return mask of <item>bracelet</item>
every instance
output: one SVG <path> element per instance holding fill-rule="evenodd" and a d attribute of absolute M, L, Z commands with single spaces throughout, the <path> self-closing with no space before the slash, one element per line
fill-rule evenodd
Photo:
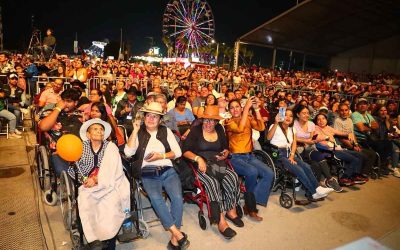
<path fill-rule="evenodd" d="M 54 110 L 58 110 L 60 112 L 63 110 L 59 107 L 55 107 Z"/>
<path fill-rule="evenodd" d="M 255 112 L 259 112 L 260 110 L 260 108 L 258 108 L 254 109 Z"/>
<path fill-rule="evenodd" d="M 199 157 L 198 155 L 194 158 L 194 162 L 198 162 L 197 161 Z"/>
<path fill-rule="evenodd" d="M 163 153 L 163 159 L 166 159 L 166 153 Z"/>

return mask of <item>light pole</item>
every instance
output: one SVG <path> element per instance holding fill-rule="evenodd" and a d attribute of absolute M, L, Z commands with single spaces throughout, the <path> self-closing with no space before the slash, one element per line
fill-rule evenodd
<path fill-rule="evenodd" d="M 217 42 L 213 39 L 211 41 L 212 44 L 216 43 L 217 45 L 216 51 L 215 62 L 216 66 L 218 66 L 218 62 L 219 50 L 219 43 Z M 224 43 L 223 44 L 224 46 Z"/>

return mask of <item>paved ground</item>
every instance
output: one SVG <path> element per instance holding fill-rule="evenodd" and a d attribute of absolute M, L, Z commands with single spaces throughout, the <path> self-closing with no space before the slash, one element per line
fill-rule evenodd
<path fill-rule="evenodd" d="M 400 179 L 390 177 L 370 182 L 353 190 L 347 189 L 345 193 L 333 193 L 325 201 L 305 207 L 294 207 L 288 210 L 281 208 L 278 201 L 279 193 L 272 194 L 267 208 L 260 208 L 260 214 L 264 217 L 264 221 L 260 223 L 253 222 L 245 218 L 245 228 L 234 228 L 239 233 L 233 240 L 227 241 L 220 236 L 215 226 L 204 231 L 199 228 L 197 218 L 197 206 L 185 204 L 184 208 L 183 229 L 189 236 L 191 243 L 190 249 L 324 249 L 332 249 L 366 236 L 373 238 L 393 249 L 400 249 Z M 63 227 L 59 206 L 53 207 L 45 205 L 40 202 L 39 206 L 43 231 L 46 238 L 46 244 L 49 249 L 70 249 L 69 233 Z M 117 249 L 165 249 L 168 241 L 168 234 L 158 224 L 150 228 L 149 238 L 117 246 Z M 1 145 L 9 144 L 6 151 L 23 151 L 25 147 L 16 147 L 4 138 L 0 138 Z M 14 226 L 6 225 L 1 221 L 1 230 L 23 230 Z M 34 141 L 33 133 L 26 133 L 28 150 Z M 3 152 L 5 148 L 1 147 L 0 169 L 4 166 L 5 158 Z M 27 157 L 26 152 L 25 156 L 11 157 L 9 158 L 16 161 L 23 161 L 22 157 Z M 155 216 L 150 210 L 146 215 L 147 219 Z M 4 203 L 0 203 L 0 212 L 5 208 Z M 14 249 L 1 247 L 4 240 L 0 240 L 0 249 Z M 0 185 L 0 192 L 4 193 L 3 185 Z M 33 156 L 33 149 L 27 154 Z M 19 180 L 20 185 L 27 180 Z M 36 206 L 33 201 L 28 206 Z M 6 183 L 1 178 L 1 184 Z M 25 188 L 27 192 L 31 192 Z"/>

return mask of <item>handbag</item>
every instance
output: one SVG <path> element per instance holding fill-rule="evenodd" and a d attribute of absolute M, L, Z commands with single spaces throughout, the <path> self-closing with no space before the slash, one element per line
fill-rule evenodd
<path fill-rule="evenodd" d="M 226 173 L 226 163 L 223 161 L 211 160 L 207 160 L 206 164 L 207 166 L 206 174 L 217 179 L 217 180 L 221 182 L 223 179 Z"/>

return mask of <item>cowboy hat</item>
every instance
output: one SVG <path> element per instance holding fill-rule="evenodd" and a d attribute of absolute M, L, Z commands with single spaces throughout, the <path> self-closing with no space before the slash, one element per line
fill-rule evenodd
<path fill-rule="evenodd" d="M 210 106 L 206 106 L 204 111 L 202 115 L 199 116 L 199 118 L 208 119 L 222 120 L 223 119 L 220 115 L 219 113 L 219 109 L 217 105 L 208 105 Z"/>
<path fill-rule="evenodd" d="M 88 139 L 86 134 L 89 127 L 94 124 L 99 124 L 103 126 L 105 131 L 104 132 L 104 137 L 105 139 L 109 137 L 111 133 L 111 126 L 109 123 L 98 118 L 93 118 L 95 119 L 91 119 L 83 123 L 80 129 L 80 136 L 83 141 L 90 140 Z"/>
<path fill-rule="evenodd" d="M 161 115 L 161 116 L 166 114 L 164 112 L 162 107 L 160 103 L 156 102 L 151 102 L 150 104 L 146 105 L 143 106 L 139 111 L 146 113 L 151 113 Z"/>

